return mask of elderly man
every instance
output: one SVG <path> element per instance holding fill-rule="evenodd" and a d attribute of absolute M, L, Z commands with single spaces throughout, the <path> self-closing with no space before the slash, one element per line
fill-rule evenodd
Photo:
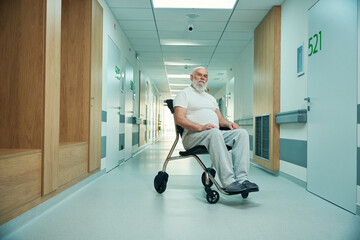
<path fill-rule="evenodd" d="M 219 178 L 225 190 L 230 193 L 234 193 L 258 191 L 258 186 L 248 180 L 249 164 L 250 164 L 249 141 L 249 137 L 247 131 L 239 128 L 237 124 L 229 121 L 223 117 L 219 109 L 215 98 L 205 92 L 207 86 L 208 76 L 208 72 L 204 67 L 199 67 L 194 69 L 190 77 L 192 82 L 190 86 L 180 91 L 174 100 L 174 112 L 176 124 L 185 129 L 182 138 L 183 145 L 185 149 L 189 149 L 197 145 L 202 145 L 206 147 L 210 154 L 213 165 L 219 174 Z M 229 154 L 226 145 L 232 146 L 232 158 Z M 229 127 L 229 131 L 220 130 L 218 126 L 225 127 Z"/>

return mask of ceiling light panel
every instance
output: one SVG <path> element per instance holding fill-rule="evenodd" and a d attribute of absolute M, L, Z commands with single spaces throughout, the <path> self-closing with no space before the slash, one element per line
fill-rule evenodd
<path fill-rule="evenodd" d="M 184 68 L 184 66 L 188 66 L 199 65 L 197 64 L 185 62 L 169 62 L 165 61 L 164 64 L 168 66 L 178 66 L 182 68 Z"/>
<path fill-rule="evenodd" d="M 189 78 L 189 75 L 187 74 L 168 74 L 167 77 L 170 78 L 181 78 L 179 79 Z"/>
<path fill-rule="evenodd" d="M 184 20 L 193 22 L 212 21 L 210 22 L 224 21 L 228 21 L 231 14 L 232 10 L 218 9 L 217 10 L 211 9 L 155 9 L 154 11 L 156 20 L 163 21 L 167 21 L 171 19 L 173 21 L 184 21 Z M 192 18 L 188 16 L 198 16 Z M 167 0 L 170 1 L 172 0 Z"/>
<path fill-rule="evenodd" d="M 208 40 L 217 40 L 221 37 L 222 31 L 213 31 L 215 32 L 209 31 L 202 31 L 201 29 L 197 29 L 197 31 L 190 32 L 188 31 L 179 31 L 163 30 L 159 32 L 159 37 L 162 39 L 189 39 Z"/>
<path fill-rule="evenodd" d="M 192 61 L 197 62 L 207 62 L 211 56 L 212 54 L 212 52 L 196 53 L 195 54 L 190 52 L 163 52 L 164 61 L 168 61 L 173 62 L 182 61 L 184 58 L 191 57 Z"/>
<path fill-rule="evenodd" d="M 233 8 L 236 1 L 237 0 L 221 0 L 223 1 L 215 0 L 170 0 L 172 1 L 166 0 L 153 0 L 154 9 L 155 8 L 187 8 L 208 9 L 231 9 Z"/>
<path fill-rule="evenodd" d="M 169 46 L 216 46 L 217 42 L 216 40 L 204 40 L 186 39 L 160 39 L 160 44 L 164 46 L 166 45 Z"/>
<path fill-rule="evenodd" d="M 213 52 L 215 49 L 215 45 L 213 46 L 162 46 L 163 53 L 164 52 L 169 53 L 173 52 L 192 53 L 206 53 Z"/>

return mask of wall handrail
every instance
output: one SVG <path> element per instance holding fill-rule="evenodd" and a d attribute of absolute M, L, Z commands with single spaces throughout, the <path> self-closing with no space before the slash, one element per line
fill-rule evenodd
<path fill-rule="evenodd" d="M 236 123 L 240 126 L 252 126 L 253 124 L 253 118 L 252 116 L 250 117 L 243 118 L 233 121 Z"/>
<path fill-rule="evenodd" d="M 276 122 L 277 124 L 292 123 L 306 123 L 307 121 L 307 109 L 300 109 L 296 110 L 277 113 L 276 116 Z"/>

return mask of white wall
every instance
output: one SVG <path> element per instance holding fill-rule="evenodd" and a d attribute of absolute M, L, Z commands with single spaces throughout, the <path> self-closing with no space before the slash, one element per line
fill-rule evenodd
<path fill-rule="evenodd" d="M 106 111 L 107 101 L 107 91 L 106 93 L 107 79 L 106 74 L 108 54 L 108 37 L 110 37 L 121 51 L 121 64 L 120 68 L 123 72 L 126 67 L 126 61 L 127 59 L 134 69 L 134 81 L 137 95 L 135 101 L 136 101 L 135 106 L 134 112 L 138 115 L 139 89 L 139 70 L 141 70 L 140 64 L 136 58 L 134 49 L 129 42 L 126 36 L 119 25 L 112 13 L 105 0 L 98 0 L 103 9 L 103 70 L 102 79 L 103 83 L 102 92 L 102 109 Z M 106 123 L 102 123 L 102 136 L 106 136 Z M 105 157 L 101 161 L 101 169 L 105 168 Z M 151 79 L 143 72 L 145 79 L 151 84 Z M 154 94 L 158 95 L 158 91 L 154 91 Z M 138 148 L 134 148 L 135 151 Z"/>
<path fill-rule="evenodd" d="M 232 72 L 232 77 L 236 78 L 235 79 L 234 84 L 235 93 L 234 101 L 235 105 L 234 114 L 234 120 L 251 117 L 253 116 L 253 87 L 254 77 L 253 79 L 254 71 L 254 40 L 252 39 L 246 47 L 232 66 L 232 71 L 227 72 L 230 77 Z"/>
<path fill-rule="evenodd" d="M 317 1 L 311 0 L 306 1 L 300 0 L 287 0 L 282 4 L 281 15 L 281 82 L 280 105 L 280 111 L 282 112 L 300 109 L 304 109 L 308 106 L 304 100 L 307 95 L 307 51 L 308 45 L 307 41 L 308 37 L 308 9 Z M 303 140 L 307 140 L 307 129 L 306 124 L 284 124 L 280 126 L 280 138 Z M 297 77 L 297 48 L 302 44 L 304 44 L 304 75 Z"/>

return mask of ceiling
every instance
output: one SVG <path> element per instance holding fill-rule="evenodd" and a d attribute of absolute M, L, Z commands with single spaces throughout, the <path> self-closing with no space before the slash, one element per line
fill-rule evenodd
<path fill-rule="evenodd" d="M 194 67 L 201 66 L 207 67 L 209 74 L 208 86 L 210 93 L 214 93 L 224 86 L 226 79 L 226 72 L 253 38 L 254 31 L 257 26 L 273 6 L 282 4 L 284 0 L 237 0 L 234 9 L 183 9 L 153 8 L 152 0 L 106 0 L 111 10 L 138 56 L 144 72 L 148 75 L 165 98 L 171 97 L 171 93 L 176 94 L 178 90 L 184 87 L 170 84 L 190 84 L 189 77 L 183 78 L 168 78 L 168 75 L 189 75 Z M 188 31 L 189 26 L 193 26 L 193 32 Z"/>

